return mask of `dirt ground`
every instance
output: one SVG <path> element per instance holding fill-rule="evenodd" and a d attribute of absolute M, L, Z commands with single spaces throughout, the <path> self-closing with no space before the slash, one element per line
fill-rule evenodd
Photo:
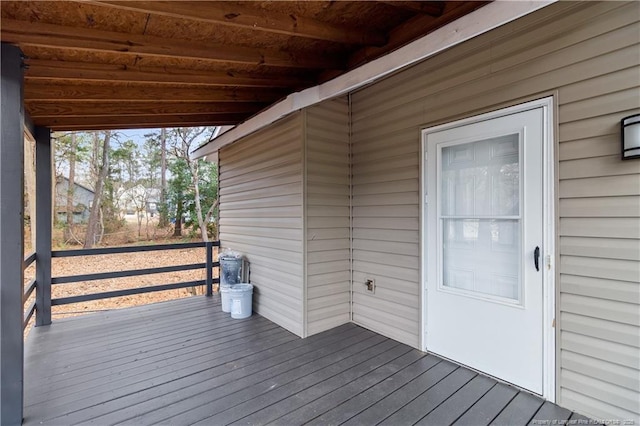
<path fill-rule="evenodd" d="M 83 274 L 148 268 L 205 262 L 205 248 L 198 248 L 93 256 L 84 256 L 52 259 L 52 277 L 58 277 Z M 207 277 L 204 268 L 199 270 L 185 271 L 112 279 L 98 280 L 56 285 L 52 286 L 52 298 L 58 298 L 116 290 L 190 281 L 203 280 Z M 99 311 L 117 309 L 204 294 L 204 285 L 197 288 L 187 288 L 111 298 L 52 307 L 52 322 L 65 317 L 76 316 Z M 128 233 L 123 233 L 125 241 L 110 242 L 109 246 L 158 244 L 188 242 L 185 238 L 171 239 L 164 233 L 165 237 L 154 241 L 137 241 L 132 245 L 130 239 L 137 239 L 137 228 L 130 225 Z M 34 264 L 25 270 L 25 285 L 34 277 L 35 268 Z M 25 331 L 25 338 L 34 323 L 33 317 Z M 28 306 L 34 298 L 33 294 L 24 306 Z M 81 248 L 78 246 L 71 246 L 64 249 Z M 214 260 L 218 257 L 214 248 Z M 214 277 L 218 276 L 217 268 L 214 272 Z"/>

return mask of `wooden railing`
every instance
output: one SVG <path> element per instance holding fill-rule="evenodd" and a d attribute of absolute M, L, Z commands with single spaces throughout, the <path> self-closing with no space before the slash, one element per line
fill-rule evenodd
<path fill-rule="evenodd" d="M 23 330 L 26 328 L 30 320 L 36 311 L 36 298 L 31 302 L 25 310 L 25 305 L 29 299 L 36 289 L 37 283 L 35 278 L 30 280 L 24 288 L 22 299 L 23 310 L 24 314 L 23 321 Z M 36 253 L 34 252 L 24 258 L 23 265 L 23 272 L 31 265 L 36 261 Z"/>
<path fill-rule="evenodd" d="M 131 295 L 205 285 L 208 297 L 212 294 L 214 283 L 219 283 L 219 278 L 213 278 L 213 268 L 219 266 L 219 262 L 213 260 L 213 247 L 221 245 L 217 242 L 202 242 L 122 247 L 114 247 L 74 250 L 62 250 L 52 251 L 52 257 L 65 257 L 88 256 L 129 253 L 197 248 L 206 248 L 205 262 L 162 267 L 85 274 L 59 277 L 52 277 L 51 284 L 56 285 L 87 281 L 137 276 L 180 271 L 206 269 L 206 279 L 193 281 L 165 284 L 95 293 L 61 298 L 51 299 L 52 306 Z"/>
<path fill-rule="evenodd" d="M 67 276 L 51 277 L 50 285 L 62 285 L 79 282 L 116 278 L 131 277 L 171 272 L 206 269 L 206 278 L 202 280 L 189 281 L 125 289 L 57 298 L 50 298 L 51 291 L 47 283 L 39 283 L 34 278 L 25 285 L 23 296 L 23 307 L 24 315 L 23 330 L 27 326 L 34 314 L 38 316 L 42 312 L 49 312 L 48 317 L 40 323 L 45 324 L 50 323 L 51 306 L 68 304 L 131 295 L 206 285 L 206 295 L 210 297 L 213 293 L 213 283 L 219 283 L 219 277 L 213 277 L 213 268 L 219 267 L 219 262 L 214 260 L 213 247 L 220 247 L 219 241 L 213 242 L 201 242 L 102 248 L 71 250 L 56 250 L 50 252 L 50 257 L 67 257 L 90 256 L 185 249 L 198 248 L 205 248 L 206 252 L 204 262 L 160 267 L 84 274 Z M 36 252 L 25 257 L 23 264 L 23 271 L 39 259 Z M 25 308 L 27 302 L 35 292 L 36 296 L 32 302 Z M 44 293 L 39 293 L 42 288 Z"/>

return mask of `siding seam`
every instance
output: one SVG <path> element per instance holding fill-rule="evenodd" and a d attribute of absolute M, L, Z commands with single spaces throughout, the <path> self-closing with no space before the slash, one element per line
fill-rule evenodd
<path fill-rule="evenodd" d="M 308 317 L 309 313 L 308 308 L 308 234 L 308 223 L 307 219 L 308 209 L 308 194 L 307 181 L 308 162 L 307 145 L 308 141 L 307 136 L 307 120 L 308 108 L 301 113 L 302 141 L 302 156 L 301 160 L 302 166 L 302 181 L 303 213 L 302 212 L 303 227 L 303 296 L 302 300 L 303 338 L 308 336 Z"/>

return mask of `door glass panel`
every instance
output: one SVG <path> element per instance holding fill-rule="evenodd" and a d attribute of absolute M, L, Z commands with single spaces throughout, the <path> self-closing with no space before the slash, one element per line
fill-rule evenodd
<path fill-rule="evenodd" d="M 442 187 L 441 212 L 443 216 L 490 216 L 519 215 L 519 182 L 520 178 L 519 161 L 519 134 L 513 134 L 491 139 L 451 146 L 442 149 Z"/>
<path fill-rule="evenodd" d="M 449 288 L 519 301 L 521 297 L 521 227 L 520 204 L 520 161 L 519 134 L 514 134 L 490 139 L 444 147 L 441 152 L 441 194 L 440 221 L 442 236 L 442 285 Z"/>
<path fill-rule="evenodd" d="M 471 219 L 443 219 L 443 286 L 516 300 L 520 299 L 519 273 L 520 269 L 520 229 L 519 220 Z"/>

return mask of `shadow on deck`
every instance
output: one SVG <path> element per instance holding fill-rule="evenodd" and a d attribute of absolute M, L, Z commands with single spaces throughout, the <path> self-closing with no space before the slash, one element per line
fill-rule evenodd
<path fill-rule="evenodd" d="M 33 329 L 26 342 L 25 365 L 25 425 L 45 424 L 68 425 L 80 423 L 109 424 L 267 424 L 296 425 L 300 424 L 401 425 L 418 423 L 439 425 L 452 424 L 478 425 L 487 424 L 524 425 L 531 421 L 585 419 L 555 405 L 435 356 L 426 354 L 352 324 L 348 324 L 302 340 L 259 315 L 243 320 L 234 320 L 220 311 L 218 297 L 197 297 L 55 321 L 54 325 Z"/>

